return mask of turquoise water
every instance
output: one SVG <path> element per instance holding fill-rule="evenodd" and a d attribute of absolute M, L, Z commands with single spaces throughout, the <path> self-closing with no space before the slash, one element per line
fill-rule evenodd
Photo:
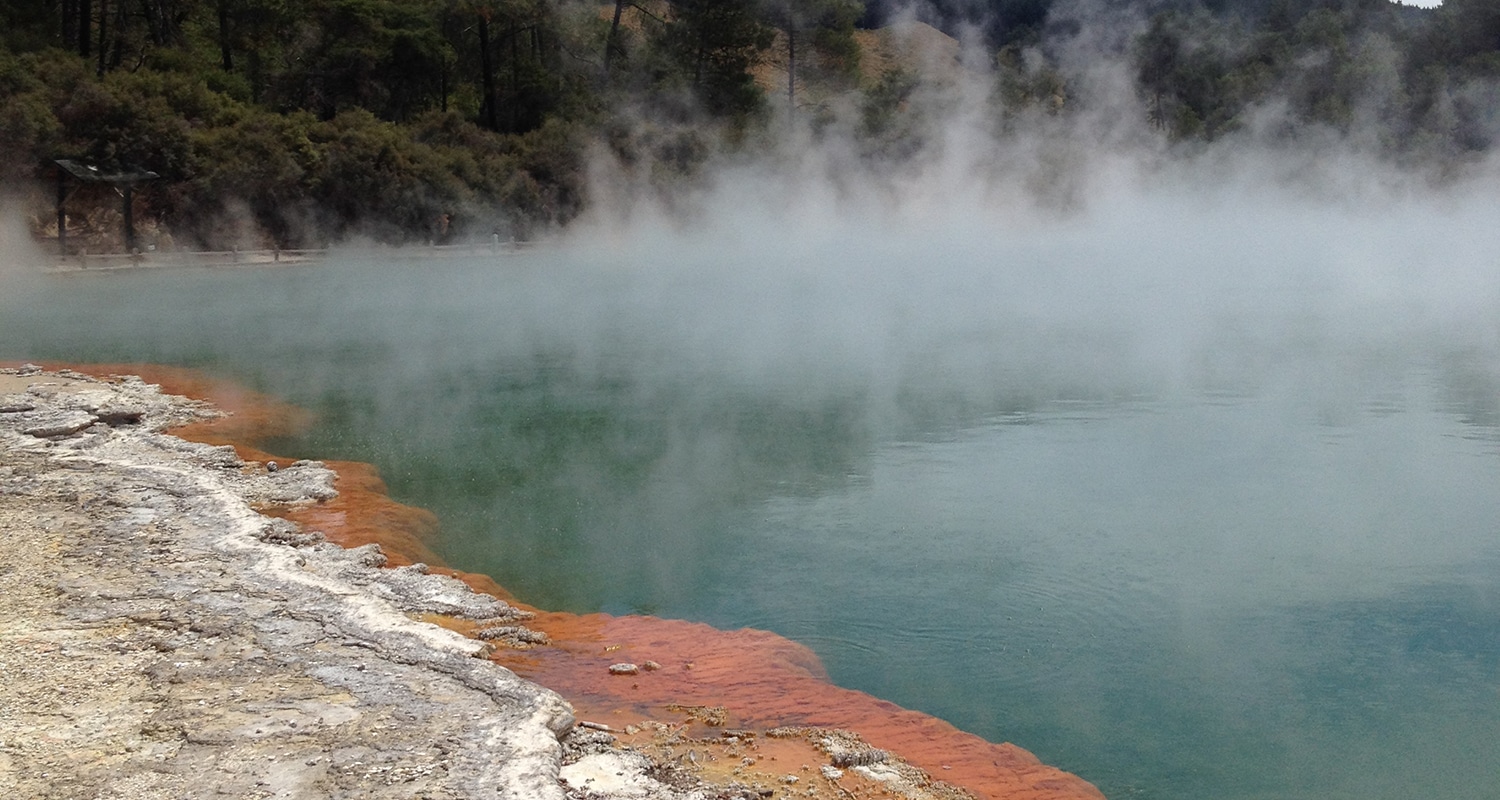
<path fill-rule="evenodd" d="M 1342 234 L 1288 212 L 1272 243 L 1226 222 L 1200 240 L 1126 248 L 1134 223 L 999 234 L 966 226 L 898 235 L 832 231 L 812 239 L 705 242 L 672 236 L 606 247 L 555 247 L 520 256 L 430 260 L 352 253 L 324 265 L 281 269 L 57 276 L 16 283 L 0 302 L 0 357 L 177 363 L 232 377 L 318 412 L 317 428 L 272 450 L 376 462 L 397 497 L 440 514 L 444 556 L 547 608 L 647 613 L 772 630 L 812 646 L 837 682 L 931 713 L 993 740 L 1013 741 L 1121 798 L 1500 798 L 1500 295 L 1489 275 L 1500 247 L 1438 227 L 1434 248 L 1355 219 Z"/>

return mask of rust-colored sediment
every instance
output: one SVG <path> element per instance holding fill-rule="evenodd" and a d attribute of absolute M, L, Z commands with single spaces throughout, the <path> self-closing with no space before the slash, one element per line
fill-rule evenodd
<path fill-rule="evenodd" d="M 941 780 L 984 798 L 1026 800 L 1101 800 L 1103 795 L 1085 780 L 1042 763 L 1030 753 L 1011 744 L 994 744 L 936 719 L 859 692 L 831 685 L 817 657 L 808 648 L 771 633 L 754 630 L 720 631 L 704 624 L 640 616 L 580 615 L 539 610 L 528 626 L 548 633 L 553 644 L 530 650 L 499 650 L 493 660 L 568 697 L 583 717 L 619 727 L 646 719 L 671 718 L 670 704 L 724 707 L 732 727 L 763 730 L 786 725 L 840 728 L 857 732 L 872 746 L 890 751 Z M 433 514 L 392 501 L 374 466 L 355 462 L 327 462 L 337 473 L 338 498 L 323 503 L 268 511 L 291 519 L 346 547 L 378 542 L 394 566 L 421 561 L 480 590 L 514 602 L 513 598 L 489 577 L 446 569 L 425 544 L 437 528 Z M 171 393 L 207 401 L 230 415 L 185 426 L 172 432 L 192 441 L 233 445 L 243 459 L 260 463 L 275 458 L 255 446 L 269 437 L 295 432 L 312 422 L 307 413 L 268 397 L 188 369 L 141 364 L 70 365 L 46 364 L 47 369 L 72 369 L 96 376 L 137 375 Z M 610 664 L 657 662 L 662 668 L 621 676 L 608 674 Z M 434 620 L 465 633 L 470 626 L 459 620 Z"/>
<path fill-rule="evenodd" d="M 568 697 L 583 714 L 615 726 L 649 714 L 669 704 L 723 706 L 731 727 L 761 729 L 792 725 L 840 728 L 857 732 L 870 745 L 892 752 L 936 778 L 988 798 L 1102 798 L 1097 789 L 1082 779 L 1041 763 L 1032 753 L 1010 744 L 994 744 L 935 718 L 862 693 L 829 684 L 818 659 L 808 648 L 771 633 L 754 630 L 720 631 L 704 624 L 648 617 L 543 613 L 527 625 L 550 634 L 555 646 L 528 651 L 503 651 L 495 656 L 498 661 Z M 657 662 L 662 668 L 631 675 L 609 675 L 609 664 Z"/>

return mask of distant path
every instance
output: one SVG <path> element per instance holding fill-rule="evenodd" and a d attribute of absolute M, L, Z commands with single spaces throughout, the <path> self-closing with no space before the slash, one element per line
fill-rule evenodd
<path fill-rule="evenodd" d="M 102 254 L 74 254 L 57 258 L 46 270 L 52 273 L 66 273 L 175 268 L 229 267 L 266 267 L 304 265 L 324 261 L 332 254 L 352 254 L 364 252 L 408 258 L 445 258 L 490 255 L 505 256 L 536 249 L 538 242 L 504 242 L 498 243 L 447 245 L 435 245 L 361 249 L 357 248 L 272 249 L 215 251 L 150 251 L 133 255 L 124 253 Z"/>

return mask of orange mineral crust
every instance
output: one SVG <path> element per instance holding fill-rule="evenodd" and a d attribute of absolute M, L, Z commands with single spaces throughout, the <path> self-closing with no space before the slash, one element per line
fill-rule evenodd
<path fill-rule="evenodd" d="M 148 383 L 159 385 L 165 393 L 205 401 L 226 415 L 197 422 L 172 430 L 173 434 L 191 441 L 216 445 L 232 445 L 245 460 L 264 461 L 267 455 L 253 448 L 255 444 L 271 437 L 295 434 L 308 426 L 313 418 L 308 412 L 229 381 L 213 377 L 192 369 L 141 363 L 83 364 L 46 363 L 39 365 L 51 371 L 68 369 L 105 379 L 115 376 L 135 375 Z"/>
<path fill-rule="evenodd" d="M 284 510 L 266 509 L 265 513 L 290 519 L 306 529 L 322 532 L 328 540 L 345 547 L 356 547 L 373 542 L 379 544 L 386 555 L 388 566 L 401 566 L 417 562 L 442 567 L 441 562 L 426 544 L 437 531 L 437 517 L 426 510 L 398 503 L 388 496 L 385 484 L 373 466 L 362 462 L 330 461 L 325 464 L 336 472 L 334 488 L 339 493 L 333 499 L 315 504 L 295 506 Z"/>
<path fill-rule="evenodd" d="M 1032 753 L 1011 744 L 995 744 L 931 717 L 860 692 L 830 685 L 816 656 L 809 649 L 771 633 L 754 630 L 720 631 L 704 624 L 640 616 L 578 615 L 543 612 L 527 626 L 548 633 L 554 645 L 527 651 L 499 651 L 494 659 L 570 698 L 584 718 L 595 719 L 615 727 L 647 716 L 664 717 L 667 705 L 721 706 L 728 712 L 728 726 L 763 730 L 780 726 L 809 726 L 855 730 L 869 745 L 892 752 L 938 779 L 986 798 L 1103 798 L 1095 787 L 1078 777 L 1041 763 Z M 636 665 L 635 674 L 611 674 L 609 667 L 618 664 Z"/>
<path fill-rule="evenodd" d="M 748 629 L 724 632 L 703 624 L 647 617 L 539 612 L 526 626 L 549 634 L 551 644 L 526 650 L 497 650 L 493 660 L 568 697 L 582 717 L 618 728 L 645 720 L 674 718 L 686 707 L 723 708 L 725 719 L 715 724 L 762 731 L 785 726 L 838 728 L 856 732 L 871 746 L 889 751 L 940 780 L 983 798 L 1025 800 L 1102 800 L 1102 793 L 1082 779 L 1041 763 L 1033 754 L 1011 744 L 994 744 L 941 721 L 860 692 L 831 685 L 818 658 L 808 648 L 771 633 Z M 487 576 L 445 569 L 426 545 L 438 527 L 434 514 L 392 501 L 374 466 L 355 462 L 327 462 L 336 472 L 337 498 L 324 502 L 262 511 L 291 519 L 348 548 L 378 542 L 393 566 L 421 561 L 509 602 L 514 598 Z M 47 370 L 71 369 L 100 377 L 136 375 L 170 393 L 203 400 L 228 413 L 227 417 L 190 424 L 172 432 L 192 441 L 231 445 L 255 468 L 276 457 L 254 448 L 268 437 L 294 432 L 311 423 L 309 414 L 273 399 L 187 369 L 138 364 L 73 365 L 48 363 Z M 474 627 L 470 621 L 453 619 L 438 622 L 463 633 Z M 612 674 L 611 665 L 635 664 L 634 674 Z"/>

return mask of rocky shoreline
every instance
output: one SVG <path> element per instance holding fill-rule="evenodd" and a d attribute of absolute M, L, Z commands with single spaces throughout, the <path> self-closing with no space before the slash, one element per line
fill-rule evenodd
<path fill-rule="evenodd" d="M 23 369 L 0 374 L 0 601 L 4 646 L 0 648 L 0 788 L 23 797 L 451 797 L 564 798 L 570 791 L 559 775 L 574 716 L 565 700 L 480 657 L 488 645 L 412 617 L 433 612 L 483 620 L 511 616 L 507 604 L 419 567 L 385 569 L 378 547 L 345 550 L 289 523 L 258 514 L 252 505 L 316 502 L 332 493 L 332 473 L 317 462 L 297 462 L 275 472 L 241 461 L 231 448 L 189 443 L 161 431 L 218 412 L 136 380 L 105 383 L 84 375 Z M 653 796 L 674 796 L 667 787 L 647 785 Z"/>
<path fill-rule="evenodd" d="M 531 614 L 418 563 L 391 569 L 378 544 L 344 549 L 317 532 L 259 512 L 320 506 L 335 496 L 335 473 L 320 462 L 300 461 L 279 467 L 240 458 L 233 447 L 188 442 L 167 431 L 224 413 L 132 377 L 102 377 L 30 366 L 0 370 L 0 714 L 0 786 L 14 796 L 46 798 L 169 798 L 223 796 L 265 798 L 644 798 L 855 797 L 960 798 L 973 796 L 865 744 L 852 733 L 810 728 L 757 732 L 725 730 L 692 706 L 682 721 L 644 721 L 620 730 L 577 719 L 569 702 L 486 658 L 496 647 L 536 645 L 544 636 L 521 625 Z"/>

